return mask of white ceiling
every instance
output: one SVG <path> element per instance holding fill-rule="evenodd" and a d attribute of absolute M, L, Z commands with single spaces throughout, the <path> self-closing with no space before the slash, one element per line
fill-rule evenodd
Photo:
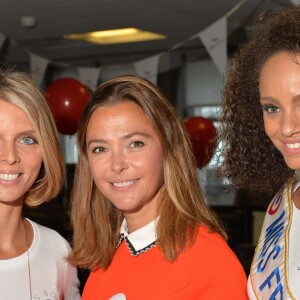
<path fill-rule="evenodd" d="M 212 23 L 223 16 L 241 1 L 239 0 L 0 0 L 0 31 L 8 38 L 0 54 L 0 62 L 11 64 L 27 63 L 29 59 L 29 53 L 33 53 L 54 61 L 69 64 L 75 66 L 99 66 L 131 62 L 168 50 L 192 36 L 200 32 Z M 123 28 L 125 27 L 136 27 L 148 31 L 164 34 L 169 38 L 164 40 L 104 46 L 62 39 L 63 34 L 78 33 L 99 30 Z M 253 17 L 263 11 L 280 6 L 293 6 L 290 0 L 248 0 L 232 15 L 228 19 L 228 46 L 235 46 L 246 38 L 245 29 Z M 32 16 L 36 18 L 38 24 L 33 28 L 26 28 L 21 25 L 21 16 Z M 184 44 L 185 51 L 200 51 L 204 49 L 200 41 Z"/>

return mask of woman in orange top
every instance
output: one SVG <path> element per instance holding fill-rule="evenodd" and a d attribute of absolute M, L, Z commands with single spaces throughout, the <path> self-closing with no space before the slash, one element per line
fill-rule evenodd
<path fill-rule="evenodd" d="M 122 76 L 108 81 L 97 88 L 85 110 L 81 119 L 78 132 L 79 158 L 75 176 L 75 183 L 72 196 L 72 219 L 74 230 L 74 251 L 71 260 L 79 266 L 92 270 L 83 292 L 83 300 L 96 299 L 220 299 L 241 300 L 246 299 L 246 279 L 243 269 L 235 256 L 226 243 L 226 235 L 216 218 L 205 202 L 197 177 L 195 163 L 187 133 L 170 103 L 155 86 L 145 79 L 137 76 Z"/>

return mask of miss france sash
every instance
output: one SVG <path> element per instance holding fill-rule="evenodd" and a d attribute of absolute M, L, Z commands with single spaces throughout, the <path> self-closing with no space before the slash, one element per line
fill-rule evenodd
<path fill-rule="evenodd" d="M 292 214 L 292 199 L 291 201 L 293 177 L 282 188 L 273 199 L 268 208 L 265 218 L 261 233 L 255 252 L 250 271 L 250 280 L 256 299 L 281 300 L 291 299 L 296 300 L 289 287 L 288 280 L 288 237 L 291 224 Z"/>

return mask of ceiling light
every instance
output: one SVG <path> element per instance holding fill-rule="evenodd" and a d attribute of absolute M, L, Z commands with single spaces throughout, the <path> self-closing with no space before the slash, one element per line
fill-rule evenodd
<path fill-rule="evenodd" d="M 37 21 L 35 17 L 31 16 L 22 16 L 21 19 L 21 25 L 26 28 L 33 28 L 37 25 Z"/>
<path fill-rule="evenodd" d="M 81 40 L 86 41 L 91 43 L 102 44 L 113 44 L 124 43 L 137 42 L 151 40 L 165 39 L 167 36 L 147 31 L 143 31 L 136 28 L 124 28 L 122 29 L 90 32 L 81 34 L 74 34 L 64 35 L 64 38 L 68 39 Z"/>

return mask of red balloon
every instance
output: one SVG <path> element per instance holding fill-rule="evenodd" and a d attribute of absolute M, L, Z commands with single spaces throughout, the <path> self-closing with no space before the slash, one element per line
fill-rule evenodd
<path fill-rule="evenodd" d="M 203 117 L 192 117 L 185 120 L 184 123 L 185 126 L 191 141 L 194 156 L 196 160 L 197 167 L 201 168 L 208 164 L 213 155 L 215 151 L 217 142 L 216 139 L 217 135 L 217 131 L 214 125 L 211 120 Z"/>
<path fill-rule="evenodd" d="M 76 133 L 79 120 L 84 108 L 88 101 L 90 96 L 90 92 L 81 82 L 76 79 L 72 78 L 62 78 L 52 82 L 46 90 L 45 95 L 51 110 L 57 126 L 59 132 L 63 134 L 71 135 Z"/>

